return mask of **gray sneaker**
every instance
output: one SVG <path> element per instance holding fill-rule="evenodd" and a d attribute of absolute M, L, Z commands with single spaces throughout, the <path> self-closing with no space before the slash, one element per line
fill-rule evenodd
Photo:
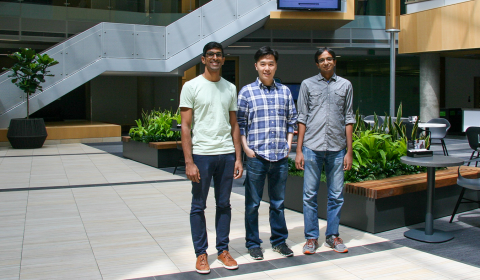
<path fill-rule="evenodd" d="M 303 253 L 306 254 L 315 254 L 316 251 L 319 247 L 318 240 L 316 239 L 308 239 L 305 244 L 303 248 Z"/>
<path fill-rule="evenodd" d="M 328 238 L 327 238 L 325 242 L 325 246 L 331 248 L 336 252 L 341 253 L 346 253 L 348 252 L 348 248 L 343 244 L 343 240 L 340 237 L 333 235 Z"/>

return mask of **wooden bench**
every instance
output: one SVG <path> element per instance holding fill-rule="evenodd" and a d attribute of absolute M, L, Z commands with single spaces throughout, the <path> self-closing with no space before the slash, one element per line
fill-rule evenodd
<path fill-rule="evenodd" d="M 181 145 L 181 141 L 167 141 L 165 142 L 149 142 L 148 145 L 150 148 L 159 149 L 176 149 L 177 147 L 177 142 L 180 146 Z M 122 136 L 122 142 L 128 142 L 133 141 L 130 136 Z"/>
<path fill-rule="evenodd" d="M 365 231 L 375 233 L 424 222 L 426 210 L 427 192 L 427 173 L 405 175 L 377 180 L 346 184 L 344 188 L 344 203 L 342 209 L 340 223 L 344 225 Z M 434 218 L 448 216 L 452 213 L 461 189 L 456 183 L 457 177 L 457 167 L 452 167 L 447 169 L 436 171 L 436 187 L 434 209 Z M 284 207 L 303 213 L 303 177 L 289 176 L 287 180 Z M 318 218 L 327 219 L 327 201 L 328 189 L 325 182 L 320 182 L 317 199 L 318 207 Z M 461 171 L 462 175 L 471 178 L 478 178 L 480 174 L 480 168 L 464 166 Z M 478 204 L 461 204 L 459 212 L 467 211 L 477 208 Z M 479 200 L 479 192 L 465 192 L 468 199 Z M 267 184 L 265 183 L 263 200 L 269 201 Z"/>
<path fill-rule="evenodd" d="M 405 175 L 378 180 L 360 182 L 356 183 L 350 183 L 346 184 L 344 189 L 346 193 L 348 193 L 363 196 L 373 199 L 377 199 L 400 195 L 426 190 L 427 188 L 427 184 L 426 173 L 419 173 L 421 174 Z M 457 180 L 457 171 L 458 167 L 449 167 L 448 169 L 442 170 L 438 170 L 435 175 L 435 184 L 436 188 L 440 188 L 448 186 L 455 185 Z M 480 168 L 465 166 L 461 170 L 462 175 L 467 178 L 480 178 Z"/>

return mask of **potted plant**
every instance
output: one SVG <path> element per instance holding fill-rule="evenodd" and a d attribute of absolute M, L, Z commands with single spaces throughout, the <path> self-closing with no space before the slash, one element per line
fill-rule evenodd
<path fill-rule="evenodd" d="M 49 73 L 46 69 L 59 63 L 55 59 L 51 58 L 46 54 L 37 54 L 34 49 L 27 48 L 23 48 L 19 51 L 7 56 L 17 61 L 11 69 L 3 68 L 3 70 L 8 70 L 12 72 L 9 76 L 13 78 L 12 82 L 26 94 L 27 106 L 27 115 L 25 119 L 11 119 L 8 131 L 7 136 L 13 148 L 22 149 L 29 149 L 42 147 L 47 135 L 45 124 L 43 119 L 30 119 L 29 102 L 30 95 L 35 94 L 38 90 L 43 91 L 41 84 L 45 82 L 45 76 L 55 76 Z"/>
<path fill-rule="evenodd" d="M 175 113 L 169 110 L 160 111 L 158 109 L 142 113 L 142 118 L 135 121 L 137 125 L 129 130 L 129 136 L 122 136 L 123 148 L 123 156 L 136 161 L 159 168 L 171 167 L 178 166 L 181 158 L 183 157 L 180 144 L 180 132 L 171 130 L 172 124 L 181 123 L 181 118 L 179 112 Z"/>

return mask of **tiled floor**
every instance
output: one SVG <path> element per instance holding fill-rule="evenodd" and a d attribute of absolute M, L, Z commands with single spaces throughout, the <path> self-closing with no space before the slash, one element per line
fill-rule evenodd
<path fill-rule="evenodd" d="M 190 235 L 189 215 L 190 205 L 190 183 L 182 177 L 126 159 L 115 156 L 83 144 L 48 145 L 38 150 L 16 150 L 0 147 L 0 279 L 124 279 L 144 277 L 148 279 L 207 279 L 223 277 L 229 279 L 408 279 L 480 279 L 480 268 L 472 266 L 392 243 L 387 239 L 346 227 L 340 227 L 341 236 L 350 248 L 349 254 L 337 254 L 323 246 L 316 255 L 306 256 L 302 255 L 303 237 L 303 215 L 287 209 L 286 216 L 289 233 L 288 243 L 295 253 L 295 257 L 286 259 L 272 251 L 269 242 L 268 204 L 262 204 L 260 211 L 260 225 L 261 237 L 264 241 L 265 261 L 251 261 L 244 246 L 244 197 L 233 192 L 231 198 L 232 214 L 230 251 L 241 267 L 235 271 L 228 271 L 215 262 L 214 198 L 210 194 L 206 214 L 209 237 L 209 261 L 213 269 L 209 275 L 200 275 L 194 272 L 195 257 Z M 321 230 L 325 230 L 326 222 L 319 220 Z"/>

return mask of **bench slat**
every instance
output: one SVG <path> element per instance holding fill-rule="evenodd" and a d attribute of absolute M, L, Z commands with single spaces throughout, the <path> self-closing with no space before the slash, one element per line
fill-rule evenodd
<path fill-rule="evenodd" d="M 422 191 L 427 189 L 427 177 L 425 172 L 420 174 L 404 175 L 378 180 L 367 181 L 355 183 L 349 183 L 345 185 L 345 193 L 355 194 L 369 198 L 376 199 L 399 195 L 414 192 Z M 456 184 L 457 178 L 457 167 L 450 167 L 445 170 L 438 170 L 435 177 L 436 181 L 435 187 L 439 188 Z M 464 166 L 461 171 L 463 176 L 467 178 L 480 178 L 480 168 Z"/>

